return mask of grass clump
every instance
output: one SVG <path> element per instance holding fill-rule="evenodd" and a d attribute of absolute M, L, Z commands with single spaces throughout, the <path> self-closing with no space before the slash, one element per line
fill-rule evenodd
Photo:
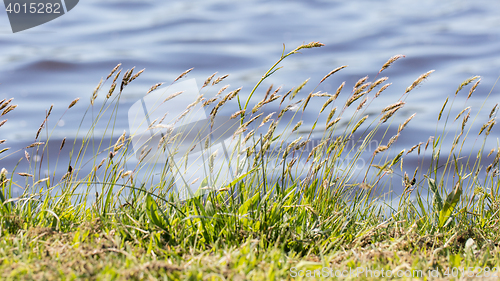
<path fill-rule="evenodd" d="M 171 162 L 155 163 L 146 160 L 150 151 L 133 151 L 132 135 L 114 133 L 122 91 L 144 71 L 126 70 L 121 77 L 121 65 L 116 66 L 93 92 L 84 120 L 89 117 L 91 126 L 73 141 L 67 164 L 49 165 L 49 143 L 51 139 L 47 126 L 52 107 L 47 112 L 33 143 L 21 151 L 21 160 L 30 162 L 28 171 L 17 171 L 17 166 L 3 168 L 0 174 L 0 234 L 0 276 L 5 279 L 82 279 L 101 280 L 150 279 L 259 280 L 317 278 L 377 279 L 372 271 L 392 273 L 398 278 L 492 277 L 500 260 L 498 242 L 499 170 L 500 148 L 495 146 L 485 157 L 486 140 L 496 122 L 497 106 L 493 108 L 475 139 L 483 138 L 479 151 L 463 155 L 466 140 L 475 137 L 471 119 L 472 107 L 466 107 L 450 123 L 454 100 L 462 89 L 473 83 L 468 94 L 469 99 L 481 80 L 476 76 L 461 83 L 451 101 L 447 98 L 437 117 L 436 135 L 407 149 L 392 151 L 398 139 L 415 115 L 409 117 L 394 130 L 390 125 L 405 105 L 407 96 L 433 72 L 425 72 L 406 88 L 400 98 L 376 113 L 368 108 L 391 85 L 386 77 L 377 77 L 403 55 L 391 57 L 371 82 L 366 76 L 357 81 L 345 101 L 338 98 L 346 86 L 343 82 L 333 94 L 317 91 L 320 84 L 346 66 L 336 68 L 322 78 L 309 94 L 303 94 L 307 80 L 287 92 L 270 86 L 253 108 L 250 103 L 262 82 L 279 69 L 279 65 L 285 58 L 307 48 L 322 47 L 320 42 L 300 46 L 286 54 L 284 48 L 280 59 L 270 68 L 245 98 L 240 87 L 224 95 L 229 86 L 223 86 L 211 99 L 201 96 L 186 109 L 200 105 L 208 111 L 210 121 L 222 114 L 225 105 L 237 101 L 237 110 L 228 115 L 239 124 L 232 137 L 240 141 L 231 154 L 238 167 L 232 180 L 223 186 L 210 186 L 210 192 L 185 199 L 178 198 L 173 190 L 178 182 L 166 171 L 173 167 Z M 325 99 L 316 118 L 306 130 L 302 117 L 313 99 Z M 215 73 L 202 83 L 205 95 L 228 76 L 215 77 Z M 175 144 L 168 134 L 169 127 L 166 123 L 157 149 Z M 418 153 L 419 164 L 411 171 L 405 170 L 404 159 Z M 11 100 L 0 102 L 3 117 L 15 108 Z M 108 80 L 112 81 L 101 106 L 97 108 L 96 103 Z M 452 127 L 459 119 L 451 144 L 444 142 Z M 14 153 L 0 146 L 0 160 Z M 277 112 L 265 113 L 268 104 L 277 104 Z M 392 186 L 394 177 L 401 181 L 401 192 Z M 337 276 L 346 270 L 357 270 L 357 275 Z M 149 127 L 162 125 L 163 119 L 150 122 Z M 355 164 L 360 159 L 367 159 L 361 170 Z M 160 83 L 151 87 L 147 93 L 160 90 Z M 70 144 L 63 138 L 59 151 Z M 67 106 L 69 111 L 80 99 L 75 99 Z M 177 92 L 164 100 L 174 99 L 183 93 Z M 189 69 L 174 80 L 180 80 L 189 73 Z M 444 125 L 439 125 L 446 110 Z M 19 185 L 23 192 L 14 193 Z M 95 137 L 97 128 L 102 137 Z M 478 112 L 474 120 L 481 118 Z"/>

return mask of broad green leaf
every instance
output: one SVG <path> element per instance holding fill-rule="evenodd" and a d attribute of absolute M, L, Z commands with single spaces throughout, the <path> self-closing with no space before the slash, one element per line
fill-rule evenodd
<path fill-rule="evenodd" d="M 451 215 L 455 207 L 459 201 L 462 193 L 462 187 L 460 183 L 461 182 L 457 182 L 452 192 L 449 193 L 444 204 L 444 206 L 439 215 L 439 227 L 442 227 Z"/>
<path fill-rule="evenodd" d="M 146 212 L 151 221 L 154 224 L 159 227 L 165 230 L 167 229 L 168 225 L 166 221 L 164 220 L 163 215 L 157 204 L 152 198 L 149 194 L 146 197 Z"/>
<path fill-rule="evenodd" d="M 441 211 L 443 208 L 443 204 L 442 199 L 440 195 L 437 187 L 435 183 L 434 179 L 428 178 L 428 183 L 431 190 L 434 196 L 434 203 L 438 210 Z"/>

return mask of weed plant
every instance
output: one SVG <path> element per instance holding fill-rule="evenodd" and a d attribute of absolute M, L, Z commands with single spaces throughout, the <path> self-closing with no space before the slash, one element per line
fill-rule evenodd
<path fill-rule="evenodd" d="M 301 279 L 291 273 L 298 270 L 315 274 L 325 266 L 331 270 L 362 267 L 375 270 L 437 270 L 442 278 L 451 276 L 450 268 L 461 268 L 459 276 L 472 272 L 488 277 L 500 261 L 498 244 L 500 147 L 485 148 L 486 140 L 495 125 L 498 105 L 494 106 L 486 121 L 471 107 L 466 107 L 456 116 L 451 115 L 456 96 L 465 94 L 469 100 L 481 80 L 476 76 L 462 82 L 453 96 L 447 98 L 436 116 L 438 124 L 445 123 L 427 141 L 400 151 L 393 151 L 393 145 L 415 114 L 398 125 L 397 133 L 388 137 L 389 128 L 411 92 L 431 75 L 432 71 L 424 73 L 405 89 L 398 100 L 373 114 L 367 112 L 369 105 L 389 88 L 388 77 L 379 76 L 403 55 L 394 56 L 385 63 L 373 80 L 363 77 L 348 91 L 344 81 L 333 94 L 315 90 L 328 78 L 348 66 L 340 66 L 324 76 L 309 94 L 302 92 L 309 79 L 287 91 L 271 86 L 256 99 L 261 83 L 281 68 L 279 63 L 302 50 L 324 46 L 318 42 L 311 42 L 286 53 L 284 47 L 281 57 L 262 77 L 245 97 L 240 88 L 229 92 L 229 86 L 217 87 L 227 76 L 210 75 L 203 84 L 201 98 L 197 100 L 214 119 L 230 101 L 238 103 L 232 118 L 240 121 L 234 136 L 242 144 L 233 148 L 232 154 L 239 168 L 232 181 L 226 185 L 213 187 L 208 194 L 180 200 L 172 190 L 175 180 L 167 172 L 168 164 L 161 168 L 160 180 L 152 180 L 158 173 L 151 161 L 143 161 L 149 151 L 142 151 L 133 167 L 129 162 L 137 155 L 132 149 L 130 134 L 114 132 L 122 91 L 144 71 L 123 70 L 120 63 L 100 82 L 91 96 L 84 118 L 91 118 L 93 126 L 83 132 L 81 144 L 61 142 L 60 149 L 73 144 L 68 165 L 59 162 L 47 174 L 42 167 L 49 167 L 48 146 L 53 130 L 46 128 L 53 107 L 48 109 L 33 143 L 21 151 L 11 152 L 6 146 L 8 140 L 0 140 L 0 160 L 13 153 L 23 153 L 21 161 L 29 161 L 30 170 L 17 172 L 16 167 L 3 167 L 0 174 L 0 234 L 0 274 L 3 278 L 20 279 L 153 279 L 163 277 L 173 279 Z M 395 174 L 400 174 L 403 192 L 395 197 L 397 204 L 384 204 L 384 186 Z M 427 160 L 410 172 L 403 169 L 404 158 L 410 153 L 420 155 Z M 471 137 L 483 142 L 478 151 L 467 153 L 463 149 L 465 141 Z M 0 101 L 1 117 L 16 109 L 11 99 Z M 304 125 L 301 116 L 305 110 L 318 112 L 317 119 Z M 368 163 L 360 175 L 355 173 L 355 163 L 362 156 Z M 385 130 L 375 150 L 368 150 L 378 130 Z M 112 141 L 94 136 L 97 127 L 112 135 Z M 278 104 L 279 111 L 264 115 L 264 108 L 271 103 Z M 321 109 L 307 107 L 312 99 L 324 99 Z M 163 85 L 159 82 L 146 92 L 160 91 Z M 163 137 L 157 148 L 173 144 Z M 350 92 L 346 102 L 340 102 L 338 96 Z M 13 190 L 18 185 L 23 193 L 15 197 Z M 180 74 L 173 82 L 184 78 L 192 69 Z M 105 113 L 112 113 L 110 120 L 101 121 Z M 474 122 L 485 122 L 476 132 Z M 75 99 L 68 106 L 69 111 L 80 100 Z M 312 138 L 314 132 L 320 132 L 321 138 Z M 212 98 L 206 98 L 212 91 L 218 91 Z M 349 147 L 351 141 L 362 144 Z M 486 160 L 483 152 L 490 149 Z"/>

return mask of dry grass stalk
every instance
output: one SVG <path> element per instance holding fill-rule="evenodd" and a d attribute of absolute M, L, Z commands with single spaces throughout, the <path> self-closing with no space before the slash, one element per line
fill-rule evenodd
<path fill-rule="evenodd" d="M 280 95 L 276 95 L 273 93 L 269 98 L 269 99 L 263 102 L 263 105 L 267 104 L 276 100 L 282 96 Z"/>
<path fill-rule="evenodd" d="M 293 127 L 292 132 L 295 132 L 303 123 L 302 119 L 301 121 L 300 121 Z"/>
<path fill-rule="evenodd" d="M 251 130 L 245 137 L 243 140 L 243 144 L 247 142 L 254 134 L 254 130 Z"/>
<path fill-rule="evenodd" d="M 302 111 L 306 111 L 305 110 L 309 102 L 313 95 L 312 91 L 307 97 L 304 103 Z"/>
<path fill-rule="evenodd" d="M 418 78 L 405 90 L 405 94 L 411 91 L 412 90 L 422 82 L 429 77 L 430 74 L 434 72 L 434 70 L 431 70 L 423 74 Z"/>
<path fill-rule="evenodd" d="M 351 96 L 346 102 L 345 107 L 349 107 L 352 103 L 360 98 L 367 93 L 365 92 L 357 94 Z"/>
<path fill-rule="evenodd" d="M 180 92 L 176 92 L 168 96 L 163 102 L 164 103 L 178 96 L 184 92 L 185 91 L 178 91 Z"/>
<path fill-rule="evenodd" d="M 18 106 L 16 105 L 11 105 L 9 106 L 4 110 L 0 116 L 2 116 L 8 113 L 13 110 Z"/>
<path fill-rule="evenodd" d="M 479 76 L 476 76 L 469 78 L 463 81 L 459 86 L 456 91 L 455 96 L 457 95 L 460 90 L 462 90 L 463 87 L 469 84 L 479 78 L 481 77 Z"/>
<path fill-rule="evenodd" d="M 454 120 L 455 122 L 466 110 L 470 110 L 470 106 L 466 108 L 465 108 L 458 114 Z"/>
<path fill-rule="evenodd" d="M 325 102 L 320 110 L 320 113 L 322 113 L 327 106 L 336 99 L 335 95 L 333 96 L 332 96 Z"/>
<path fill-rule="evenodd" d="M 288 111 L 292 110 L 296 110 L 298 107 L 298 103 L 299 103 L 303 100 L 299 100 L 298 102 L 291 104 L 287 105 L 284 109 L 282 109 L 278 115 L 278 118 L 281 118 L 285 112 L 286 113 Z"/>
<path fill-rule="evenodd" d="M 386 84 L 379 89 L 375 95 L 375 98 L 379 96 L 380 96 L 381 93 L 385 90 L 391 85 L 393 84 L 391 83 L 387 83 L 389 84 Z"/>
<path fill-rule="evenodd" d="M 293 90 L 293 88 L 289 90 L 282 98 L 280 102 L 280 106 L 281 106 L 285 99 Z"/>
<path fill-rule="evenodd" d="M 8 106 L 9 104 L 13 99 L 14 98 L 10 98 L 10 99 L 5 102 L 4 103 L 5 99 L 2 100 L 2 103 L 0 103 L 0 110 L 1 110 Z"/>
<path fill-rule="evenodd" d="M 368 76 L 366 76 L 364 77 L 359 79 L 355 84 L 353 88 L 353 92 L 356 91 L 357 88 L 364 83 L 365 83 L 368 78 Z"/>
<path fill-rule="evenodd" d="M 261 123 L 258 127 L 258 128 L 262 127 L 265 123 L 267 123 L 275 113 L 276 112 L 273 112 L 271 113 L 265 117 Z"/>
<path fill-rule="evenodd" d="M 116 83 L 113 83 L 110 88 L 106 97 L 108 99 L 111 97 L 116 87 Z"/>
<path fill-rule="evenodd" d="M 112 82 L 112 83 L 116 83 L 116 82 L 118 78 L 121 73 L 122 70 L 119 70 L 115 76 Z"/>
<path fill-rule="evenodd" d="M 358 106 L 356 110 L 357 111 L 359 111 L 366 103 L 368 99 L 368 97 L 364 97 L 366 98 L 362 100 Z"/>
<path fill-rule="evenodd" d="M 431 141 L 435 138 L 432 136 L 430 136 L 425 145 L 425 149 L 426 151 L 430 142 L 431 144 Z M 419 153 L 420 155 L 420 150 Z"/>
<path fill-rule="evenodd" d="M 475 90 L 479 83 L 480 83 L 481 79 L 479 78 L 476 82 L 471 88 L 467 97 L 468 100 L 470 98 L 472 94 Z"/>
<path fill-rule="evenodd" d="M 214 73 L 206 79 L 202 87 L 200 88 L 203 88 L 207 86 L 211 81 L 213 78 L 217 73 L 216 71 L 215 73 Z"/>
<path fill-rule="evenodd" d="M 226 85 L 220 89 L 216 95 L 217 97 L 219 95 L 229 87 L 231 85 L 227 84 L 229 85 Z"/>
<path fill-rule="evenodd" d="M 180 74 L 173 82 L 175 82 L 182 78 L 194 69 L 195 68 L 191 68 L 187 70 Z"/>
<path fill-rule="evenodd" d="M 495 105 L 492 109 L 489 115 L 490 120 L 492 117 L 496 112 L 498 105 L 498 103 L 496 104 Z"/>
<path fill-rule="evenodd" d="M 263 100 L 266 100 L 268 97 L 273 87 L 273 84 L 271 84 L 269 88 L 268 88 L 264 97 Z"/>
<path fill-rule="evenodd" d="M 367 88 L 367 87 L 371 85 L 371 82 L 368 82 L 354 89 L 354 94 L 352 95 L 357 95 Z M 365 94 L 369 92 L 368 89 L 365 93 Z"/>
<path fill-rule="evenodd" d="M 378 79 L 373 83 L 371 84 L 367 92 L 371 92 L 374 88 L 378 86 L 384 82 L 388 80 L 388 77 L 383 77 Z"/>
<path fill-rule="evenodd" d="M 299 46 L 291 52 L 290 53 L 290 54 L 297 53 L 299 50 L 309 48 L 314 48 L 324 46 L 324 44 L 319 42 L 310 42 L 310 43 Z"/>
<path fill-rule="evenodd" d="M 227 75 L 223 75 L 222 77 L 218 77 L 212 84 L 212 85 L 216 85 L 217 84 L 229 76 L 229 74 L 225 74 Z"/>
<path fill-rule="evenodd" d="M 235 118 L 239 115 L 241 116 L 244 115 L 245 111 L 244 109 L 242 110 L 240 110 L 236 112 L 231 115 L 230 119 L 234 119 Z"/>
<path fill-rule="evenodd" d="M 33 177 L 33 175 L 31 174 L 20 172 L 21 173 L 16 173 L 19 175 L 25 177 Z"/>
<path fill-rule="evenodd" d="M 336 112 L 337 108 L 338 107 L 334 107 L 330 112 L 327 118 L 326 124 L 327 123 L 328 125 L 328 123 Z"/>
<path fill-rule="evenodd" d="M 290 100 L 294 99 L 297 93 L 307 84 L 310 79 L 308 78 L 293 91 L 290 97 Z"/>
<path fill-rule="evenodd" d="M 31 147 L 39 146 L 45 144 L 44 142 L 35 142 L 31 144 L 24 148 L 26 149 L 33 148 Z"/>
<path fill-rule="evenodd" d="M 250 124 L 260 117 L 261 115 L 262 117 L 263 113 L 261 113 L 256 116 L 252 118 L 247 122 L 242 125 L 241 127 L 245 128 Z"/>
<path fill-rule="evenodd" d="M 416 114 L 415 112 L 414 114 L 410 116 L 410 117 L 406 119 L 404 123 L 399 125 L 398 130 L 398 134 L 406 127 L 409 122 L 413 119 Z"/>
<path fill-rule="evenodd" d="M 80 99 L 81 98 L 77 98 L 73 100 L 68 107 L 68 109 L 72 108 Z"/>
<path fill-rule="evenodd" d="M 324 140 L 319 144 L 313 148 L 306 159 L 305 163 L 307 163 L 310 159 L 316 152 L 318 150 L 322 148 L 330 139 L 331 138 L 328 138 Z"/>
<path fill-rule="evenodd" d="M 395 114 L 397 110 L 399 110 L 402 106 L 399 107 L 397 107 L 385 113 L 380 120 L 381 120 L 383 124 L 384 123 L 391 117 Z"/>
<path fill-rule="evenodd" d="M 47 113 L 45 118 L 48 118 L 50 115 L 52 111 L 54 105 L 52 104 L 49 109 Z"/>
<path fill-rule="evenodd" d="M 97 95 L 99 90 L 101 86 L 103 81 L 101 77 L 101 79 L 99 83 L 95 89 L 93 93 L 90 101 L 92 106 L 93 104 L 94 106 L 94 102 L 98 95 Z M 112 75 L 111 73 L 110 75 Z M 109 79 L 109 76 L 108 77 Z"/>
<path fill-rule="evenodd" d="M 361 119 L 360 119 L 354 127 L 352 131 L 351 130 L 351 134 L 354 134 L 357 129 L 364 123 L 369 116 L 370 115 L 366 115 Z"/>
<path fill-rule="evenodd" d="M 388 147 L 383 145 L 379 145 L 381 146 L 378 146 L 374 152 L 374 156 L 375 155 L 388 149 Z"/>
<path fill-rule="evenodd" d="M 395 135 L 391 137 L 392 138 L 388 141 L 387 146 L 389 149 L 390 147 L 393 143 L 397 141 L 397 140 L 400 135 L 399 133 Z"/>
<path fill-rule="evenodd" d="M 416 145 L 415 145 L 410 148 L 406 154 L 408 154 L 412 152 L 420 145 L 422 144 L 420 143 Z"/>
<path fill-rule="evenodd" d="M 209 99 L 203 102 L 202 106 L 204 107 L 207 106 L 212 103 L 216 101 L 217 99 L 217 97 L 216 97 Z"/>
<path fill-rule="evenodd" d="M 158 83 L 154 85 L 147 91 L 146 95 L 155 90 L 162 85 L 164 84 L 162 83 Z"/>
<path fill-rule="evenodd" d="M 337 123 L 338 122 L 340 121 L 341 117 L 338 117 L 332 121 L 331 122 L 327 124 L 326 130 L 327 130 Z"/>
<path fill-rule="evenodd" d="M 446 107 L 447 103 L 449 99 L 448 97 L 447 97 L 439 113 L 438 117 L 438 121 L 440 120 L 445 107 Z"/>
<path fill-rule="evenodd" d="M 493 120 L 490 124 L 487 131 L 486 130 L 486 135 L 489 135 L 491 130 L 492 130 L 493 126 L 497 123 L 496 122 L 493 118 Z"/>
<path fill-rule="evenodd" d="M 321 79 L 319 83 L 321 84 L 323 82 L 329 77 L 335 73 L 341 70 L 342 69 L 347 67 L 347 65 L 343 65 L 343 66 L 338 67 L 333 70 L 326 75 Z"/>
<path fill-rule="evenodd" d="M 384 70 L 388 68 L 391 64 L 398 60 L 398 59 L 403 58 L 406 56 L 404 55 L 399 54 L 397 55 L 396 55 L 390 58 L 382 67 L 379 72 L 380 73 Z"/>
<path fill-rule="evenodd" d="M 121 175 L 121 178 L 124 178 L 131 175 L 133 173 L 131 172 L 133 171 L 129 170 L 125 172 Z"/>
<path fill-rule="evenodd" d="M 122 64 L 120 62 L 119 64 L 115 66 L 109 74 L 106 79 L 107 80 L 115 73 Z"/>
<path fill-rule="evenodd" d="M 494 119 L 490 119 L 487 123 L 483 124 L 481 128 L 480 129 L 478 136 L 481 135 L 482 132 L 489 126 L 490 126 L 491 123 L 494 122 Z"/>
<path fill-rule="evenodd" d="M 268 142 L 272 136 L 274 132 L 277 127 L 277 123 L 273 120 L 269 126 L 268 130 L 262 139 L 266 142 Z"/>
<path fill-rule="evenodd" d="M 487 157 L 488 157 L 494 152 L 495 152 L 496 149 L 494 148 L 492 148 L 488 154 Z M 500 149 L 499 147 L 499 151 L 500 153 Z"/>
<path fill-rule="evenodd" d="M 397 107 L 402 107 L 405 103 L 406 102 L 399 101 L 399 102 L 392 104 L 386 107 L 382 110 L 382 112 L 386 112 L 391 110 Z"/>
<path fill-rule="evenodd" d="M 289 144 L 285 150 L 283 154 L 283 159 L 285 159 L 288 155 L 290 151 L 295 150 L 295 148 L 302 138 L 303 137 L 298 137 L 300 138 L 296 139 Z"/>
<path fill-rule="evenodd" d="M 61 143 L 60 148 L 59 150 L 61 151 L 64 146 L 66 141 L 66 137 L 64 138 L 63 139 Z"/>
<path fill-rule="evenodd" d="M 237 89 L 233 91 L 232 91 L 225 96 L 212 110 L 210 114 L 211 116 L 215 116 L 217 113 L 219 108 L 227 102 L 234 98 L 239 92 L 242 88 L 241 87 Z"/>

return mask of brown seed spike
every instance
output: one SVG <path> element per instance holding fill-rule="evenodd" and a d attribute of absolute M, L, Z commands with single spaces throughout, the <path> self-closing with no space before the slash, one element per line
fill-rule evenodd
<path fill-rule="evenodd" d="M 214 73 L 206 79 L 202 87 L 200 88 L 203 88 L 207 86 L 211 81 L 213 78 L 217 73 L 216 71 L 215 73 Z"/>
<path fill-rule="evenodd" d="M 323 82 L 329 77 L 335 73 L 341 70 L 342 69 L 347 67 L 347 65 L 343 65 L 343 66 L 338 67 L 333 70 L 323 77 L 319 83 L 321 84 Z"/>
<path fill-rule="evenodd" d="M 456 96 L 460 90 L 462 90 L 463 87 L 469 84 L 479 78 L 479 76 L 476 76 L 469 78 L 462 82 L 457 89 L 455 95 Z"/>
<path fill-rule="evenodd" d="M 8 104 L 14 99 L 12 98 L 11 98 L 5 102 L 4 101 L 3 103 L 4 99 L 1 104 L 0 102 L 0 110 L 1 110 L 8 106 Z"/>
<path fill-rule="evenodd" d="M 11 105 L 5 109 L 0 116 L 2 116 L 13 110 L 18 106 L 16 105 Z"/>
<path fill-rule="evenodd" d="M 153 91 L 155 90 L 163 84 L 164 83 L 158 83 L 156 84 L 149 89 L 146 94 L 148 94 Z"/>
<path fill-rule="evenodd" d="M 79 100 L 81 98 L 77 98 L 73 100 L 68 107 L 68 109 L 72 108 Z"/>
<path fill-rule="evenodd" d="M 409 92 L 415 88 L 417 86 L 423 81 L 428 78 L 430 74 L 434 72 L 434 70 L 431 70 L 423 74 L 418 78 L 405 90 L 405 94 Z"/>
<path fill-rule="evenodd" d="M 399 54 L 397 55 L 396 55 L 390 58 L 382 67 L 379 72 L 380 73 L 384 70 L 388 68 L 391 64 L 398 60 L 398 59 L 403 58 L 406 56 L 404 55 Z"/>
<path fill-rule="evenodd" d="M 217 84 L 229 76 L 229 74 L 225 74 L 227 75 L 223 75 L 222 77 L 218 77 L 212 84 L 212 85 L 216 85 Z"/>
<path fill-rule="evenodd" d="M 121 65 L 121 63 L 118 64 L 118 65 L 114 67 L 114 68 L 111 72 L 107 77 L 106 80 L 108 80 L 114 73 L 115 72 L 116 72 Z"/>
<path fill-rule="evenodd" d="M 63 146 L 64 147 L 66 139 L 66 136 L 62 141 L 60 146 L 60 150 L 62 150 Z"/>
<path fill-rule="evenodd" d="M 479 83 L 480 83 L 481 79 L 477 79 L 479 80 L 477 81 L 476 82 L 471 88 L 468 95 L 467 99 L 469 99 L 470 98 L 472 94 L 475 90 Z"/>
<path fill-rule="evenodd" d="M 187 70 L 180 74 L 173 82 L 175 82 L 182 78 L 186 75 L 195 68 L 191 68 Z"/>
<path fill-rule="evenodd" d="M 0 121 L 0 127 L 4 125 L 7 121 L 9 119 L 5 119 L 5 120 Z"/>

